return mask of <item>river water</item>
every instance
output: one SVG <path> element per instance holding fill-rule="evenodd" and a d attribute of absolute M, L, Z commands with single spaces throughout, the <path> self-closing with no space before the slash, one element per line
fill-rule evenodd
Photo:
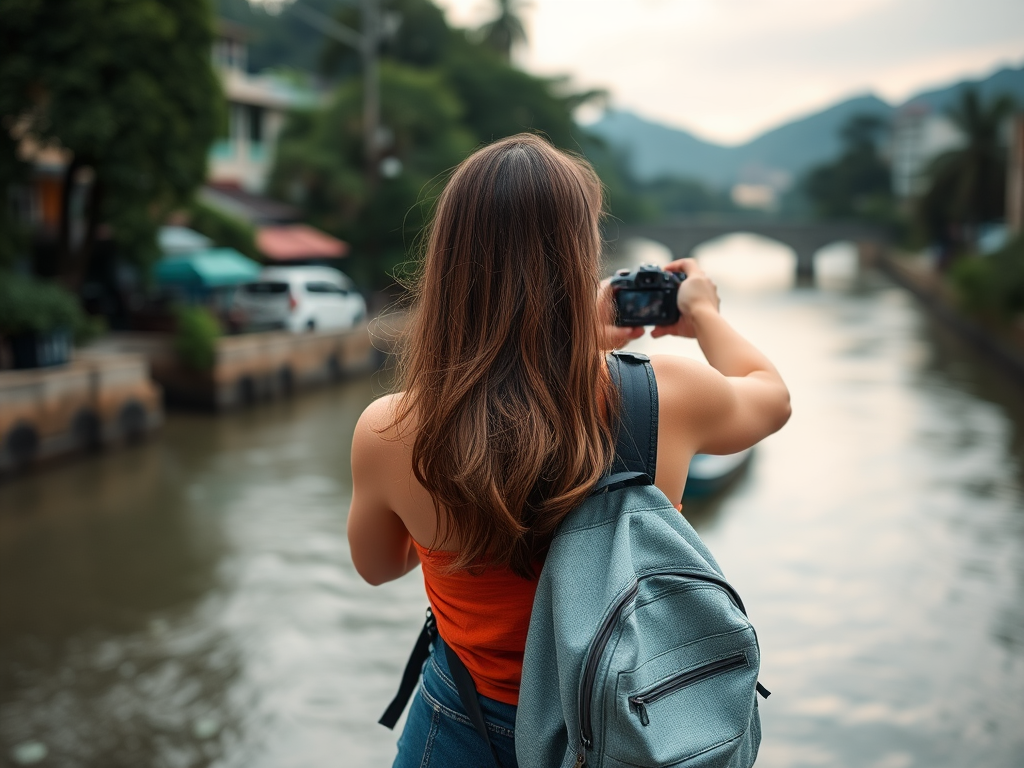
<path fill-rule="evenodd" d="M 748 470 L 720 497 L 684 508 L 749 606 L 762 645 L 762 680 L 774 693 L 761 709 L 765 734 L 758 766 L 862 768 L 1021 768 L 1024 754 L 1024 393 L 931 321 L 906 294 L 875 274 L 858 274 L 851 246 L 835 246 L 820 255 L 817 287 L 794 288 L 792 253 L 762 239 L 736 235 L 705 246 L 697 255 L 722 288 L 723 312 L 775 361 L 793 391 L 794 415 L 785 429 L 760 445 Z M 418 573 L 376 589 L 361 583 L 351 564 L 344 533 L 351 482 L 347 448 L 358 413 L 386 385 L 377 376 L 222 417 L 173 413 L 160 433 L 141 446 L 65 462 L 0 484 L 0 765 L 302 767 L 391 765 L 396 736 L 375 723 L 395 689 L 427 604 Z M 692 340 L 641 341 L 634 348 L 700 356 Z M 637 244 L 631 258 L 658 261 L 666 257 L 658 246 Z"/>

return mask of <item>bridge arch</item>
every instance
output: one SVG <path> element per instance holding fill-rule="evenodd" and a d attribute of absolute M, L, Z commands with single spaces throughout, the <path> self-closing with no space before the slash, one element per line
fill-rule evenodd
<path fill-rule="evenodd" d="M 623 241 L 633 238 L 641 238 L 660 243 L 669 249 L 676 258 L 690 257 L 700 245 L 726 235 L 744 233 L 760 236 L 786 245 L 796 253 L 796 276 L 798 281 L 813 281 L 815 256 L 822 248 L 837 242 L 851 241 L 856 243 L 869 242 L 881 245 L 888 241 L 888 235 L 879 228 L 857 223 L 809 222 L 792 222 L 765 220 L 704 220 L 696 219 L 653 224 L 622 226 L 615 239 Z"/>

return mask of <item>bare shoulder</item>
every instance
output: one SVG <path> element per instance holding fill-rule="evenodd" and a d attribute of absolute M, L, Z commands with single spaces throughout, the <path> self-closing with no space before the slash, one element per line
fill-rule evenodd
<path fill-rule="evenodd" d="M 376 399 L 366 406 L 358 421 L 357 430 L 366 430 L 388 437 L 392 432 L 397 430 L 398 426 L 395 421 L 404 393 L 398 392 L 385 395 Z"/>
<path fill-rule="evenodd" d="M 411 418 L 399 421 L 402 393 L 393 393 L 381 397 L 373 401 L 365 408 L 356 425 L 354 433 L 352 454 L 353 466 L 362 465 L 369 468 L 380 460 L 392 457 L 407 450 L 407 444 L 411 445 L 410 428 Z"/>

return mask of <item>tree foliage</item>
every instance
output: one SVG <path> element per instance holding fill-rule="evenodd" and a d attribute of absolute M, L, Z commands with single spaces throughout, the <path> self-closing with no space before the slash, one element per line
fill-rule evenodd
<path fill-rule="evenodd" d="M 85 205 L 86 235 L 80 248 L 73 248 L 70 233 L 70 183 L 65 184 L 58 273 L 71 285 L 82 278 L 100 223 L 109 224 L 124 253 L 143 262 L 155 253 L 155 234 L 160 212 L 184 203 L 205 176 L 207 150 L 222 120 L 220 86 L 211 67 L 212 21 L 207 0 L 4 0 L 0 8 L 0 109 L 4 131 L 16 141 L 27 140 L 62 148 L 69 154 L 64 181 L 71 182 L 83 175 L 92 179 Z"/>
<path fill-rule="evenodd" d="M 425 219 L 417 204 L 435 177 L 459 162 L 475 146 L 476 138 L 462 125 L 463 105 L 436 70 L 418 70 L 396 62 L 383 62 L 380 75 L 382 121 L 392 138 L 386 153 L 401 164 L 401 171 L 392 178 L 381 178 L 372 190 L 364 173 L 361 109 L 363 86 L 361 79 L 350 79 L 340 86 L 327 109 L 294 114 L 280 137 L 270 191 L 293 200 L 316 225 L 343 236 L 353 244 L 355 253 L 372 257 L 378 275 L 371 275 L 367 264 L 361 264 L 363 282 L 375 283 L 402 260 Z"/>
<path fill-rule="evenodd" d="M 368 259 L 359 270 L 363 282 L 378 288 L 389 281 L 386 274 L 405 258 L 422 226 L 434 192 L 439 190 L 445 173 L 477 146 L 522 131 L 538 131 L 562 148 L 581 152 L 585 138 L 575 125 L 571 114 L 580 101 L 598 95 L 569 93 L 563 80 L 534 77 L 513 67 L 503 56 L 461 30 L 449 27 L 440 9 L 428 0 L 389 0 L 383 11 L 402 15 L 396 34 L 384 43 L 380 76 L 382 125 L 389 140 L 381 153 L 398 173 L 369 184 L 365 176 L 362 135 L 362 78 L 349 77 L 341 83 L 325 109 L 294 114 L 279 139 L 270 192 L 301 206 L 313 223 L 353 243 L 357 261 L 361 254 Z M 356 53 L 327 42 L 324 59 L 326 71 L 357 72 L 361 65 Z M 358 16 L 349 8 L 336 15 L 341 23 L 358 27 Z"/>
<path fill-rule="evenodd" d="M 218 245 L 235 249 L 253 260 L 260 261 L 262 257 L 257 247 L 255 227 L 248 222 L 224 212 L 220 209 L 205 203 L 200 198 L 192 202 L 187 210 L 189 227 L 209 238 Z"/>
<path fill-rule="evenodd" d="M 878 116 L 863 114 L 853 116 L 841 129 L 840 134 L 843 146 L 842 154 L 836 160 L 813 168 L 802 181 L 803 191 L 819 217 L 831 219 L 854 218 L 885 221 L 892 218 L 893 204 L 890 167 L 880 152 L 881 141 L 888 127 Z"/>
<path fill-rule="evenodd" d="M 928 187 L 919 204 L 918 214 L 928 236 L 933 241 L 955 251 L 972 245 L 979 224 L 1002 219 L 1005 213 L 1006 151 L 1000 136 L 1001 126 L 1013 109 L 1013 101 L 1007 96 L 998 97 L 984 104 L 975 88 L 967 88 L 962 94 L 960 102 L 948 111 L 948 115 L 964 137 L 964 146 L 940 155 L 930 165 Z"/>
<path fill-rule="evenodd" d="M 527 35 L 521 14 L 524 4 L 521 0 L 496 0 L 498 15 L 481 28 L 480 33 L 484 43 L 503 56 L 507 60 L 511 60 L 512 47 L 527 42 Z"/>

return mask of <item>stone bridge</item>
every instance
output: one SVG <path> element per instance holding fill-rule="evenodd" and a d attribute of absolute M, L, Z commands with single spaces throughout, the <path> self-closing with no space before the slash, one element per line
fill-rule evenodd
<path fill-rule="evenodd" d="M 882 247 L 890 241 L 889 235 L 883 228 L 873 225 L 854 222 L 824 222 L 774 221 L 770 219 L 709 219 L 696 218 L 673 220 L 655 224 L 619 225 L 617 233 L 614 227 L 609 228 L 605 238 L 613 244 L 635 238 L 642 238 L 657 242 L 668 248 L 675 258 L 690 257 L 695 248 L 704 243 L 722 236 L 738 233 L 754 234 L 788 245 L 796 253 L 796 274 L 798 281 L 813 280 L 815 254 L 829 244 L 848 241 L 856 243 L 861 250 L 866 246 Z"/>

